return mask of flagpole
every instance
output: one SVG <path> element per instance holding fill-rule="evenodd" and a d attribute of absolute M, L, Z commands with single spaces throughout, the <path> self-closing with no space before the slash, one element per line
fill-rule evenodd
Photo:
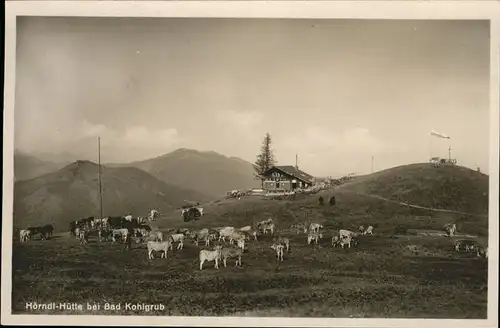
<path fill-rule="evenodd" d="M 100 150 L 100 137 L 98 137 L 98 177 L 99 189 L 100 207 L 100 216 L 101 220 L 103 217 L 103 208 L 102 203 L 103 205 L 102 198 L 102 190 L 101 173 L 101 169 Z"/>

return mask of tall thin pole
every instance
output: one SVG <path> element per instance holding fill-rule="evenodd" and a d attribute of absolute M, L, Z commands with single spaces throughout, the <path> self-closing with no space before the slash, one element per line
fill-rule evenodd
<path fill-rule="evenodd" d="M 98 175 L 99 189 L 100 207 L 100 218 L 103 218 L 103 214 L 102 197 L 102 189 L 101 174 L 101 170 L 100 151 L 100 137 L 98 137 Z"/>
<path fill-rule="evenodd" d="M 452 149 L 450 145 L 448 151 L 449 149 L 449 162 L 451 162 L 451 151 Z"/>
<path fill-rule="evenodd" d="M 372 156 L 371 161 L 371 173 L 375 172 L 374 171 L 374 156 Z"/>
<path fill-rule="evenodd" d="M 296 169 L 298 169 L 298 154 L 296 154 Z"/>

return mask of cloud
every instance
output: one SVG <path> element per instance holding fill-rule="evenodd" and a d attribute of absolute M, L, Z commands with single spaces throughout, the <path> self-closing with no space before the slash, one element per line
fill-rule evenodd
<path fill-rule="evenodd" d="M 234 130 L 242 133 L 246 133 L 251 131 L 257 126 L 263 122 L 264 117 L 263 113 L 254 111 L 248 111 L 226 110 L 218 110 L 216 113 L 216 119 L 221 125 L 228 126 Z"/>
<path fill-rule="evenodd" d="M 173 128 L 169 128 L 158 130 L 152 130 L 147 128 L 143 126 L 136 126 L 129 128 L 125 131 L 123 141 L 128 144 L 137 147 L 142 147 L 152 149 L 162 149 L 166 147 L 172 146 L 179 142 L 179 137 L 177 129 Z"/>
<path fill-rule="evenodd" d="M 308 163 L 304 169 L 313 171 L 319 174 L 335 174 L 331 171 L 338 171 L 347 173 L 353 171 L 366 171 L 371 168 L 364 163 L 359 162 L 373 155 L 381 155 L 389 153 L 402 152 L 406 152 L 406 147 L 392 140 L 386 140 L 372 134 L 367 128 L 355 126 L 337 132 L 335 128 L 328 129 L 318 125 L 310 125 L 305 127 L 303 131 L 279 140 L 281 138 L 276 139 L 277 143 L 277 147 L 282 155 L 278 160 L 284 164 L 291 164 L 297 152 L 299 155 L 299 162 Z"/>

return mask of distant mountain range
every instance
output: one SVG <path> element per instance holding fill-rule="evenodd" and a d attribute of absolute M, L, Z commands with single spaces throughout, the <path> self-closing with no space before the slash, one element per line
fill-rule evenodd
<path fill-rule="evenodd" d="M 260 186 L 260 181 L 254 180 L 254 171 L 253 164 L 242 159 L 234 157 L 227 157 L 212 151 L 205 152 L 187 149 L 182 148 L 162 156 L 146 160 L 123 164 L 109 164 L 110 167 L 120 167 L 129 166 L 138 168 L 149 173 L 158 179 L 173 185 L 190 189 L 218 198 L 225 195 L 227 191 L 235 189 L 246 189 Z"/>
<path fill-rule="evenodd" d="M 54 172 L 70 163 L 65 161 L 54 161 L 43 159 L 39 157 L 24 153 L 25 152 L 16 151 L 14 154 L 14 171 L 15 181 L 31 179 L 48 173 Z"/>
<path fill-rule="evenodd" d="M 14 226 L 19 227 L 48 223 L 52 223 L 60 231 L 66 229 L 69 222 L 78 218 L 99 215 L 98 165 L 89 161 L 77 161 L 58 170 L 35 178 L 23 181 L 16 181 L 14 189 Z M 171 185 L 157 179 L 148 173 L 134 167 L 110 168 L 102 165 L 103 211 L 104 216 L 110 216 L 131 214 L 135 216 L 146 215 L 150 209 L 157 209 L 161 212 L 170 211 L 183 205 L 185 201 L 205 202 L 214 198 L 196 191 Z"/>
<path fill-rule="evenodd" d="M 259 186 L 261 182 L 254 179 L 254 165 L 239 158 L 229 157 L 213 152 L 204 152 L 187 149 L 179 149 L 168 154 L 147 160 L 128 163 L 107 164 L 102 166 L 103 203 L 104 215 L 123 215 L 129 213 L 136 215 L 146 215 L 147 211 L 154 208 L 164 211 L 169 211 L 184 204 L 188 201 L 203 202 L 223 197 L 227 191 L 234 189 L 245 189 Z M 42 153 L 32 154 L 16 151 L 14 157 L 14 173 L 15 177 L 14 194 L 14 224 L 19 226 L 34 225 L 47 221 L 54 222 L 59 226 L 63 226 L 71 220 L 87 216 L 98 215 L 99 206 L 97 164 L 87 160 L 76 160 L 77 156 L 71 153 L 55 154 Z"/>

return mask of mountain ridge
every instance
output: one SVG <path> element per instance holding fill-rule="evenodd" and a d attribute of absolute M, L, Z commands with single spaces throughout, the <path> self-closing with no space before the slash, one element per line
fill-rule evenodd
<path fill-rule="evenodd" d="M 42 224 L 47 220 L 54 224 L 56 230 L 64 230 L 69 222 L 78 218 L 99 215 L 98 164 L 87 160 L 78 160 L 56 171 L 28 180 L 16 182 L 14 186 L 14 226 L 25 226 Z M 185 200 L 189 200 L 202 202 L 212 200 L 210 196 L 188 189 L 170 185 L 153 177 L 148 173 L 133 167 L 111 168 L 101 165 L 103 205 L 103 215 L 110 216 L 131 214 L 135 216 L 145 216 L 151 208 L 157 209 L 161 212 L 171 211 L 183 205 Z"/>

